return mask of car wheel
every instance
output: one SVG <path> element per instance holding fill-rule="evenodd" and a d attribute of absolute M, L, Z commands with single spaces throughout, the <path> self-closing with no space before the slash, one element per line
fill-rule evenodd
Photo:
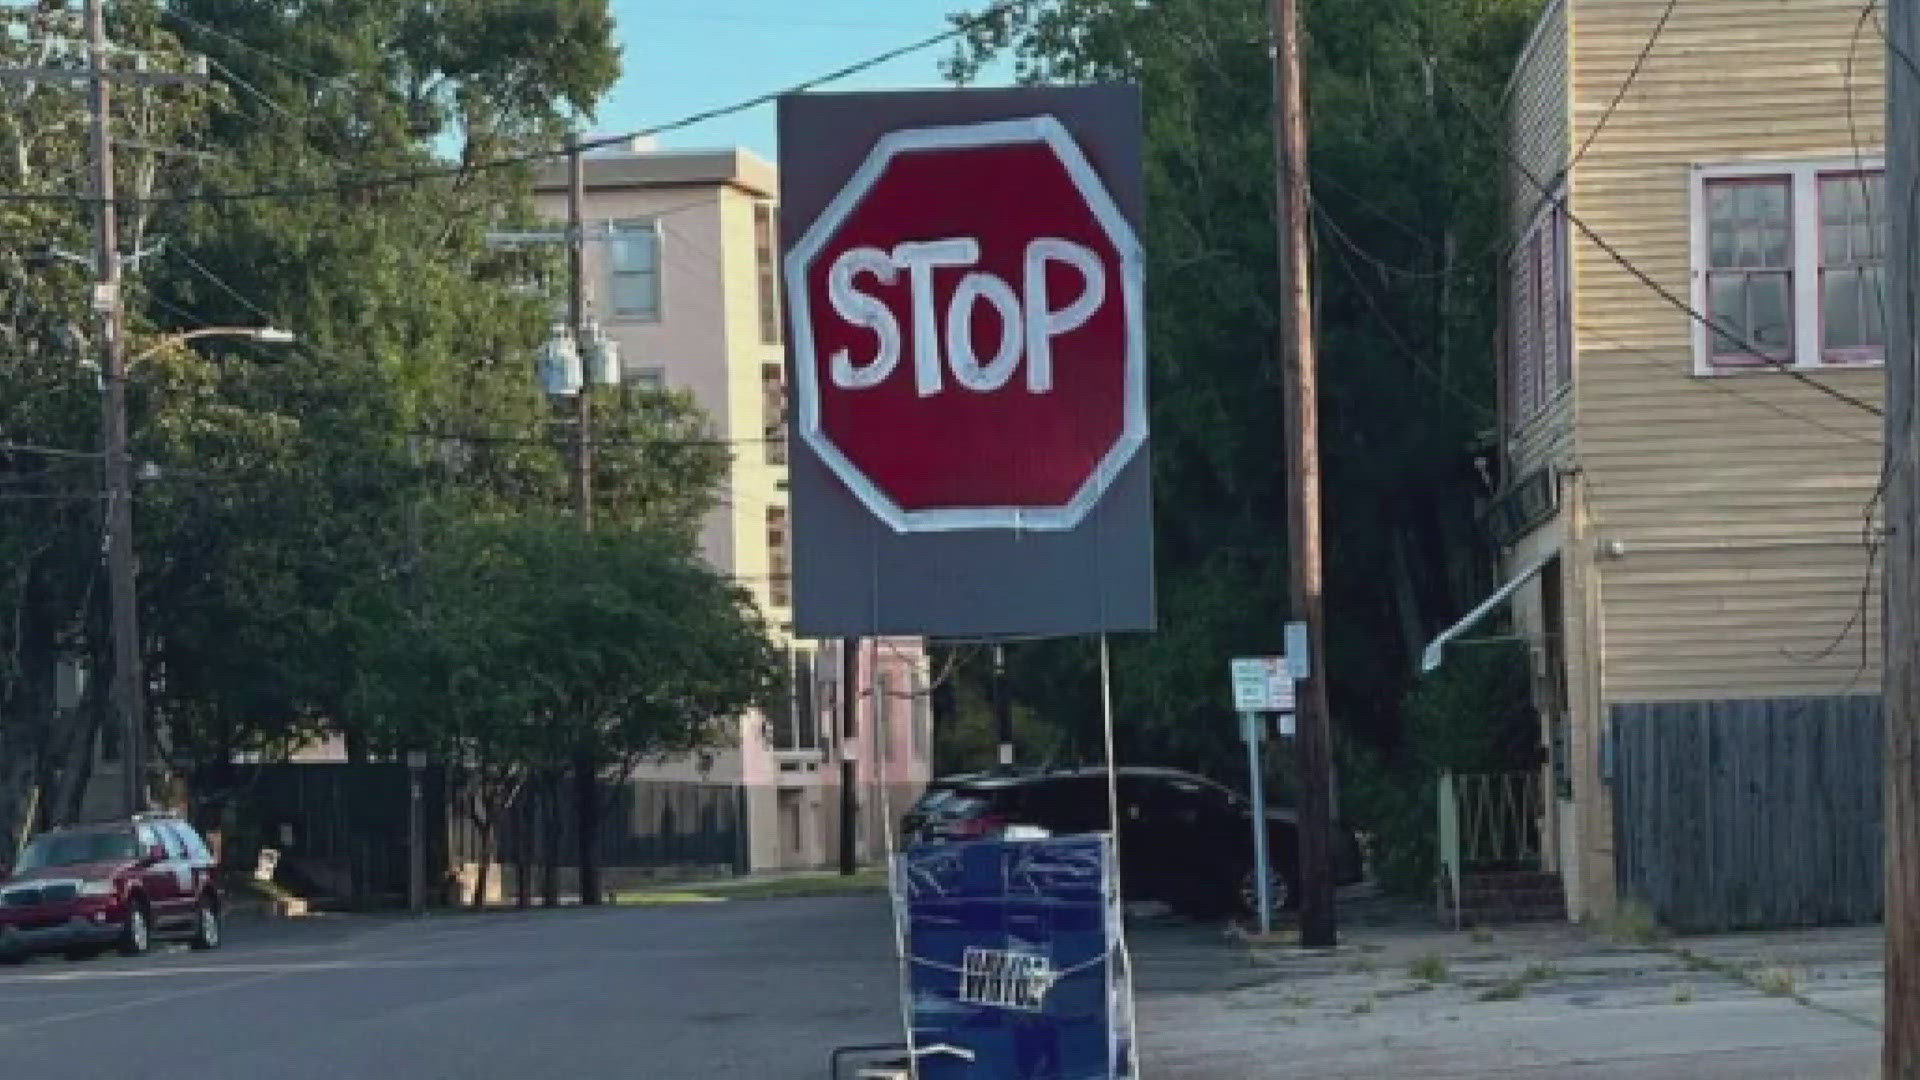
<path fill-rule="evenodd" d="M 218 948 L 222 941 L 222 927 L 220 915 L 217 907 L 209 901 L 202 901 L 197 910 L 195 931 L 191 944 L 195 950 L 209 950 Z"/>
<path fill-rule="evenodd" d="M 1271 914 L 1276 917 L 1293 906 L 1295 898 L 1295 890 L 1290 878 L 1281 870 L 1269 867 L 1269 902 Z M 1237 886 L 1235 899 L 1240 913 L 1250 916 L 1258 913 L 1258 891 L 1256 885 L 1255 871 L 1250 868 L 1241 875 Z"/>
<path fill-rule="evenodd" d="M 141 899 L 129 906 L 126 923 L 118 946 L 121 954 L 127 956 L 138 956 L 146 953 L 151 948 L 151 932 L 149 911 L 145 902 Z"/>

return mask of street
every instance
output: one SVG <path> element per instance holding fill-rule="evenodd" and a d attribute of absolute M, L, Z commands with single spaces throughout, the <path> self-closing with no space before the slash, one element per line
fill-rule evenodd
<path fill-rule="evenodd" d="M 532 1078 L 819 1078 L 832 1045 L 896 1039 L 898 1010 L 885 901 L 877 896 L 439 917 L 417 924 L 391 919 L 340 918 L 232 926 L 225 949 L 203 955 L 172 946 L 157 956 L 69 963 L 56 957 L 0 969 L 0 1075 L 62 1080 L 102 1077 L 213 1080 L 386 1077 L 497 1080 Z"/>

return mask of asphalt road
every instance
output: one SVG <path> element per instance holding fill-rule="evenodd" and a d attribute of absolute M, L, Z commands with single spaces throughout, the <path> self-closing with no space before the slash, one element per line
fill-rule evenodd
<path fill-rule="evenodd" d="M 303 1080 L 433 1080 L 789 1078 L 820 1080 L 833 1045 L 896 1040 L 899 1023 L 887 904 L 876 896 L 438 917 L 419 922 L 347 918 L 231 926 L 225 948 L 205 955 L 175 948 L 141 959 L 40 960 L 0 970 L 0 1076 L 56 1080 Z"/>

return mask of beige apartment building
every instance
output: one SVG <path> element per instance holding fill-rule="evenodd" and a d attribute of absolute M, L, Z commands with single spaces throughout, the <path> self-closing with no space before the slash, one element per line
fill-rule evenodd
<path fill-rule="evenodd" d="M 591 315 L 617 345 L 626 382 L 691 394 L 734 455 L 726 491 L 703 529 L 702 546 L 710 563 L 751 589 L 777 633 L 789 633 L 792 601 L 785 430 L 785 367 L 778 279 L 777 178 L 773 166 L 746 149 L 677 151 L 636 143 L 595 150 L 585 158 L 586 283 Z M 741 716 L 734 748 L 645 768 L 643 778 L 741 784 L 747 799 L 751 864 L 755 869 L 824 866 L 838 857 L 841 760 L 857 762 L 863 855 L 880 854 L 883 823 L 897 816 L 926 783 L 931 755 L 931 715 L 925 651 L 917 639 L 864 643 L 857 656 L 857 718 L 850 738 L 838 716 L 843 667 L 836 647 L 792 642 L 795 693 L 787 708 Z M 567 206 L 565 161 L 543 170 L 536 183 L 536 204 L 542 215 L 564 222 Z"/>

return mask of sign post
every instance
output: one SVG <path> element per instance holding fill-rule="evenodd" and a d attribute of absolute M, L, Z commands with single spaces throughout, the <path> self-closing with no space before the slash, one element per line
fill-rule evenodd
<path fill-rule="evenodd" d="M 1271 933 L 1271 879 L 1261 746 L 1264 736 L 1263 713 L 1281 713 L 1284 733 L 1286 719 L 1292 716 L 1295 702 L 1294 671 L 1286 657 L 1256 657 L 1233 659 L 1230 669 L 1236 709 L 1240 715 L 1242 739 L 1247 743 L 1254 852 L 1254 882 L 1257 923 L 1261 935 Z"/>

